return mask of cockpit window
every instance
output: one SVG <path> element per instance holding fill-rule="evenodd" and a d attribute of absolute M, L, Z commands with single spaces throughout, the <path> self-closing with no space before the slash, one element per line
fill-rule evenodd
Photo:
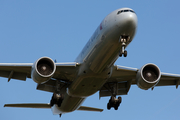
<path fill-rule="evenodd" d="M 129 11 L 134 13 L 136 13 L 132 10 Z"/>
<path fill-rule="evenodd" d="M 129 12 L 136 13 L 132 10 L 120 10 L 120 12 L 119 10 L 117 14 L 119 14 L 123 12 Z"/>
<path fill-rule="evenodd" d="M 131 10 L 124 10 L 124 12 L 129 12 Z"/>

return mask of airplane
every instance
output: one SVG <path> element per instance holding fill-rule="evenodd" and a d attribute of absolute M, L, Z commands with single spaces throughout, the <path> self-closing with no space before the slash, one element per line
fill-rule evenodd
<path fill-rule="evenodd" d="M 134 68 L 117 65 L 114 64 L 116 60 L 120 57 L 127 57 L 127 51 L 126 49 L 133 39 L 136 33 L 138 20 L 136 14 L 133 9 L 129 8 L 121 8 L 112 12 L 105 17 L 97 28 L 94 33 L 91 37 L 74 62 L 58 63 L 50 58 L 48 57 L 42 57 L 37 60 L 33 63 L 0 63 L 0 76 L 8 78 L 8 82 L 12 79 L 16 79 L 24 81 L 28 78 L 34 79 L 32 80 L 37 83 L 37 90 L 40 90 L 44 91 L 53 93 L 50 103 L 32 103 L 10 104 L 5 104 L 4 107 L 11 107 L 34 108 L 45 108 L 52 109 L 53 114 L 61 115 L 65 113 L 69 113 L 77 110 L 102 112 L 104 109 L 82 106 L 83 101 L 85 101 L 87 97 L 99 92 L 99 97 L 105 97 L 109 96 L 110 98 L 107 104 L 107 109 L 110 110 L 111 108 L 118 109 L 122 101 L 121 95 L 126 95 L 130 89 L 131 85 L 137 85 L 141 89 L 145 90 L 152 89 L 157 86 L 166 86 L 175 85 L 177 89 L 180 82 L 180 74 L 174 74 L 161 72 L 158 66 L 152 63 L 148 63 L 144 65 L 140 68 Z"/>

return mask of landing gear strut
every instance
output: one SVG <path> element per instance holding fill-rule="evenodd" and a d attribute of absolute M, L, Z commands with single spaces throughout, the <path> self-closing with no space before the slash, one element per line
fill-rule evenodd
<path fill-rule="evenodd" d="M 57 106 L 60 107 L 64 98 L 63 94 L 56 94 L 54 93 L 50 102 L 50 105 L 53 106 L 55 104 L 59 105 Z"/>
<path fill-rule="evenodd" d="M 122 47 L 120 51 L 119 55 L 121 58 L 123 54 L 124 57 L 127 57 L 127 51 L 125 50 L 126 42 L 127 42 L 131 39 L 130 38 L 129 36 L 121 36 L 119 40 L 119 41 L 122 45 L 121 44 Z"/>

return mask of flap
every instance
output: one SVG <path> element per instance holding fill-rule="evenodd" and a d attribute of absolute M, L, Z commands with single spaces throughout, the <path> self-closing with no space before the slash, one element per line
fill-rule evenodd
<path fill-rule="evenodd" d="M 99 97 L 113 96 L 112 95 L 113 93 L 112 89 L 114 88 L 112 87 L 116 87 L 116 90 L 118 91 L 113 91 L 115 92 L 116 92 L 116 95 L 127 95 L 131 85 L 131 81 L 121 81 L 123 82 L 111 83 L 107 83 L 100 89 L 99 93 Z"/>
<path fill-rule="evenodd" d="M 38 84 L 37 86 L 37 90 L 40 90 L 48 92 L 56 93 L 60 94 L 64 94 L 66 92 L 66 88 L 68 87 L 70 83 L 63 81 L 59 80 L 55 80 L 51 79 L 49 81 L 43 84 Z M 58 86 L 58 90 L 57 92 L 57 88 Z"/>

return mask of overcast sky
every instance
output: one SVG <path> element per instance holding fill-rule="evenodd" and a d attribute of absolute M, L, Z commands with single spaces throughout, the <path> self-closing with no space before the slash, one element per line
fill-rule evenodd
<path fill-rule="evenodd" d="M 137 33 L 134 39 L 127 48 L 128 54 L 127 58 L 122 57 L 117 60 L 115 64 L 120 65 L 137 68 L 141 67 L 147 63 L 153 63 L 159 66 L 160 70 L 164 72 L 180 74 L 180 23 L 180 11 L 179 6 L 180 4 L 178 0 L 115 0 L 98 0 L 91 0 L 87 1 L 79 0 L 68 0 L 64 1 L 60 0 L 55 0 L 51 1 L 47 0 L 0 0 L 0 63 L 33 63 L 39 58 L 43 56 L 47 56 L 57 60 L 57 62 L 73 62 L 98 26 L 106 15 L 119 8 L 126 7 L 132 8 L 136 12 L 138 19 L 138 24 Z M 62 115 L 63 120 L 77 119 L 78 120 L 94 120 L 99 119 L 108 120 L 110 119 L 133 120 L 161 120 L 179 120 L 180 116 L 180 89 L 176 89 L 176 86 L 164 87 L 158 87 L 153 90 L 142 90 L 136 86 L 132 86 L 128 94 L 129 95 L 122 96 L 122 103 L 117 112 L 113 109 L 107 111 L 107 104 L 110 97 L 106 97 L 99 100 L 99 96 L 98 92 L 86 99 L 83 105 L 105 109 L 102 113 L 78 111 Z M 11 108 L 3 108 L 4 104 L 11 103 L 49 103 L 52 93 L 36 90 L 36 84 L 33 80 L 29 79 L 25 82 L 16 80 L 12 80 L 8 83 L 6 78 L 0 78 L 0 120 L 51 120 L 59 120 L 59 115 L 53 115 L 50 109 L 33 109 Z"/>

